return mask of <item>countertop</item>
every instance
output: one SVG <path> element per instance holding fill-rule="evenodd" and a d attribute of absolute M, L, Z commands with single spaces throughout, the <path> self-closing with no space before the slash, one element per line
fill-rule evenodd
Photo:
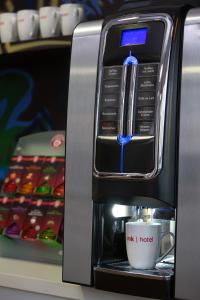
<path fill-rule="evenodd" d="M 7 258 L 0 258 L 0 286 L 6 288 L 15 289 L 23 291 L 36 293 L 68 299 L 93 300 L 121 300 L 123 296 L 123 300 L 149 300 L 145 298 L 136 297 L 101 291 L 93 288 L 87 287 L 83 287 L 79 285 L 71 284 L 62 282 L 62 267 L 60 266 L 26 261 Z"/>

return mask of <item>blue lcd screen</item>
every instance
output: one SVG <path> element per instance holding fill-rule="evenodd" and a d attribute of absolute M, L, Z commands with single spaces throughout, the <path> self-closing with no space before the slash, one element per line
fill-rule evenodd
<path fill-rule="evenodd" d="M 140 29 L 135 29 L 123 30 L 121 34 L 121 41 L 120 45 L 122 46 L 135 45 L 142 45 L 146 43 L 147 34 L 148 28 L 138 28 Z"/>

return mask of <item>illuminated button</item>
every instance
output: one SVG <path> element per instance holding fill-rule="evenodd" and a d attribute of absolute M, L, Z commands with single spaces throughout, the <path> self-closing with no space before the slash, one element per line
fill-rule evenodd
<path fill-rule="evenodd" d="M 109 67 L 104 67 L 104 71 L 103 75 L 104 79 L 115 79 L 119 78 L 120 79 L 122 75 L 122 66 L 113 66 Z"/>
<path fill-rule="evenodd" d="M 138 76 L 150 76 L 157 75 L 158 71 L 158 68 L 159 64 L 142 64 L 138 66 Z"/>
<path fill-rule="evenodd" d="M 152 91 L 156 89 L 157 77 L 155 76 L 153 77 L 143 77 L 139 78 L 138 83 L 138 90 L 141 91 Z"/>
<path fill-rule="evenodd" d="M 100 134 L 103 135 L 109 136 L 116 135 L 117 135 L 118 129 L 118 124 L 117 122 L 105 121 L 101 121 L 100 124 Z"/>
<path fill-rule="evenodd" d="M 101 120 L 117 121 L 118 117 L 118 109 L 116 108 L 103 108 L 101 112 Z"/>
<path fill-rule="evenodd" d="M 152 122 L 136 122 L 136 135 L 140 135 L 145 136 L 145 135 L 149 136 L 150 135 L 154 135 L 154 123 Z"/>
<path fill-rule="evenodd" d="M 115 80 L 104 80 L 103 83 L 103 91 L 105 94 L 108 93 L 118 93 L 120 92 L 121 84 L 121 80 L 117 80 L 117 79 Z"/>
<path fill-rule="evenodd" d="M 120 96 L 119 94 L 109 94 L 105 95 L 102 95 L 102 98 L 101 103 L 102 107 L 114 107 L 118 106 L 119 102 Z"/>
<path fill-rule="evenodd" d="M 136 111 L 136 119 L 139 120 L 145 120 L 143 121 L 153 120 L 154 118 L 154 107 L 138 107 Z"/>
<path fill-rule="evenodd" d="M 138 94 L 136 96 L 136 105 L 140 106 L 144 106 L 153 105 L 155 104 L 156 93 L 154 92 L 148 91 L 146 92 L 138 92 Z"/>

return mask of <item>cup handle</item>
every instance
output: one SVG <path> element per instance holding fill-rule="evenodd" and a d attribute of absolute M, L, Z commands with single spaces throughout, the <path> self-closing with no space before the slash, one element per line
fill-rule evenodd
<path fill-rule="evenodd" d="M 12 18 L 10 24 L 11 22 L 11 27 L 9 39 L 11 42 L 13 35 L 14 37 L 15 29 L 14 28 L 15 18 Z"/>
<path fill-rule="evenodd" d="M 79 8 L 76 8 L 76 10 L 75 15 L 77 20 L 79 20 L 80 17 Z"/>
<path fill-rule="evenodd" d="M 172 232 L 168 232 L 161 235 L 160 243 L 162 239 L 167 235 L 171 235 L 173 239 L 173 245 L 161 256 L 156 260 L 156 263 L 158 263 L 162 260 L 174 249 L 175 245 L 175 236 Z"/>
<path fill-rule="evenodd" d="M 54 14 L 55 21 L 55 25 L 53 29 L 52 30 L 52 31 L 53 36 L 56 32 L 56 30 L 58 26 L 59 20 L 59 12 L 55 11 Z"/>
<path fill-rule="evenodd" d="M 84 11 L 82 7 L 78 7 L 77 12 L 77 18 L 79 21 L 80 22 L 84 20 Z"/>
<path fill-rule="evenodd" d="M 36 19 L 36 16 L 35 15 L 31 15 L 30 18 L 32 22 L 32 30 L 29 35 L 31 36 L 29 37 L 33 37 L 34 31 L 34 27 Z"/>

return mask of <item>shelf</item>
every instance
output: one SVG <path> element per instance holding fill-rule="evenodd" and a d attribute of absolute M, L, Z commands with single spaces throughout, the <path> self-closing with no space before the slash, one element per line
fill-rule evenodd
<path fill-rule="evenodd" d="M 22 42 L 10 43 L 1 44 L 0 50 L 0 54 L 10 54 L 15 53 L 32 51 L 45 50 L 57 48 L 62 48 L 71 47 L 72 36 L 66 36 L 65 37 L 51 38 L 43 38 L 35 40 L 26 41 Z"/>

